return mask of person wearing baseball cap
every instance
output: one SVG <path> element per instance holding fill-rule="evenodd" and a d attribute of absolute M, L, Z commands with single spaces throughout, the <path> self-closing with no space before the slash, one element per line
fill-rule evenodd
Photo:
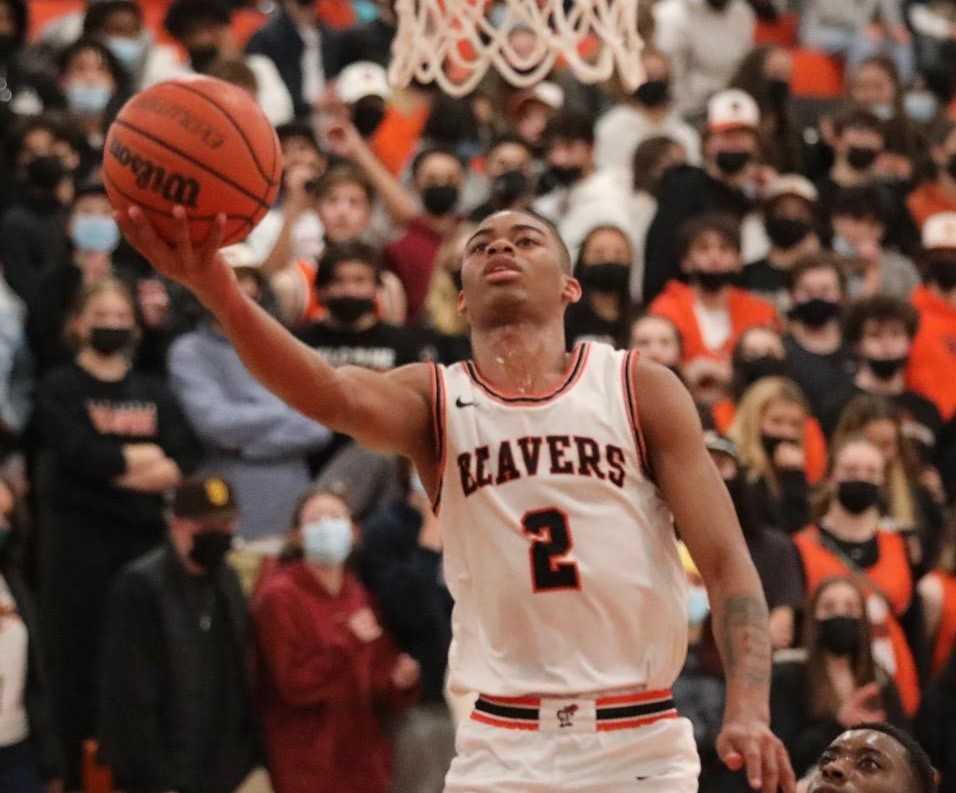
<path fill-rule="evenodd" d="M 359 134 L 366 139 L 370 138 L 376 131 L 385 117 L 387 104 L 391 95 L 391 90 L 385 69 L 380 64 L 370 61 L 357 61 L 344 68 L 335 81 L 335 91 L 339 100 L 348 108 L 352 122 Z"/>
<path fill-rule="evenodd" d="M 775 177 L 767 187 L 763 203 L 763 224 L 771 247 L 764 258 L 745 264 L 743 284 L 746 288 L 775 303 L 782 312 L 789 308 L 788 288 L 790 271 L 795 262 L 802 258 L 820 252 L 820 240 L 816 229 L 818 192 L 809 180 L 799 174 L 787 174 Z"/>
<path fill-rule="evenodd" d="M 117 784 L 130 793 L 173 791 L 180 793 L 231 793 L 241 785 L 258 761 L 257 728 L 252 702 L 251 667 L 243 661 L 250 639 L 246 607 L 237 573 L 223 561 L 233 542 L 238 509 L 234 490 L 225 479 L 210 474 L 185 480 L 175 491 L 170 508 L 168 542 L 128 565 L 118 576 L 110 597 L 101 662 L 100 759 L 111 767 Z"/>
<path fill-rule="evenodd" d="M 729 89 L 715 94 L 708 103 L 703 146 L 703 163 L 701 167 L 685 166 L 672 169 L 663 177 L 658 204 L 658 211 L 648 231 L 643 295 L 646 301 L 651 301 L 671 278 L 678 276 L 677 231 L 687 220 L 702 213 L 716 211 L 730 214 L 740 221 L 754 209 L 754 202 L 760 183 L 767 178 L 760 161 L 759 129 L 760 113 L 756 101 L 747 93 L 738 89 Z"/>
<path fill-rule="evenodd" d="M 923 225 L 922 234 L 924 284 L 913 290 L 911 302 L 919 314 L 919 327 L 912 347 L 907 374 L 907 382 L 910 387 L 935 403 L 945 421 L 949 421 L 956 413 L 956 378 L 946 375 L 956 368 L 956 346 L 952 343 L 956 335 L 956 212 L 945 212 L 930 216 Z M 950 486 L 956 486 L 956 470 L 950 476 Z"/>

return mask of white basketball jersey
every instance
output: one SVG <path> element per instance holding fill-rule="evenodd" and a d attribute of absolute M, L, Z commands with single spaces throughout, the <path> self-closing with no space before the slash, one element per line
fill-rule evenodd
<path fill-rule="evenodd" d="M 678 556 L 671 515 L 646 471 L 642 437 L 634 421 L 636 400 L 628 374 L 633 353 L 617 352 L 605 344 L 579 344 L 563 383 L 551 393 L 533 398 L 498 393 L 470 361 L 435 369 L 436 428 L 441 439 L 442 481 L 437 503 L 443 529 L 445 580 L 455 600 L 450 671 L 453 690 L 503 695 L 588 693 L 635 687 L 669 688 L 680 671 L 686 654 L 686 580 Z"/>

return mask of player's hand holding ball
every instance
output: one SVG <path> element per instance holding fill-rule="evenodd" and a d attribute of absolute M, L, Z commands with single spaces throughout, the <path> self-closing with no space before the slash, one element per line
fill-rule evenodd
<path fill-rule="evenodd" d="M 754 718 L 729 718 L 725 719 L 716 743 L 716 749 L 723 763 L 733 771 L 744 769 L 751 789 L 769 793 L 776 793 L 780 789 L 786 793 L 795 793 L 796 779 L 790 764 L 788 754 L 783 744 L 771 731 L 765 720 Z"/>

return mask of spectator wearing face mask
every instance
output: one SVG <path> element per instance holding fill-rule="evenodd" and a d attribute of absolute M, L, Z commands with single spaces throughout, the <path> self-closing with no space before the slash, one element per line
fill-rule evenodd
<path fill-rule="evenodd" d="M 820 416 L 830 396 L 852 376 L 852 360 L 850 352 L 844 341 L 841 319 L 846 300 L 846 277 L 840 260 L 829 254 L 820 253 L 797 261 L 788 273 L 789 305 L 787 331 L 783 338 L 787 363 L 787 375 L 802 389 L 815 416 Z"/>
<path fill-rule="evenodd" d="M 902 412 L 905 431 L 908 436 L 920 438 L 924 446 L 935 451 L 942 424 L 939 412 L 933 402 L 907 387 L 905 372 L 918 326 L 918 314 L 912 306 L 897 299 L 879 296 L 855 303 L 847 315 L 844 327 L 845 341 L 859 362 L 853 380 L 832 394 L 820 416 L 822 425 L 828 434 L 832 433 L 845 406 L 857 394 L 866 393 L 884 396 L 892 400 Z"/>
<path fill-rule="evenodd" d="M 758 326 L 747 330 L 740 337 L 734 348 L 731 361 L 733 372 L 729 397 L 716 403 L 711 409 L 714 426 L 720 432 L 728 432 L 736 417 L 738 405 L 750 387 L 762 379 L 769 377 L 786 377 L 788 373 L 787 353 L 780 334 L 772 328 Z M 803 468 L 809 484 L 816 484 L 824 474 L 826 466 L 826 441 L 818 422 L 805 405 L 807 414 L 804 421 L 802 443 L 804 458 Z"/>
<path fill-rule="evenodd" d="M 538 189 L 541 194 L 532 206 L 534 210 L 556 224 L 559 233 L 575 257 L 586 234 L 598 224 L 607 223 L 627 227 L 628 186 L 626 182 L 628 176 L 625 171 L 597 170 L 594 157 L 594 125 L 591 117 L 566 113 L 553 117 L 544 134 L 546 170 L 539 180 Z"/>
<path fill-rule="evenodd" d="M 914 338 L 906 372 L 906 381 L 909 388 L 932 401 L 947 422 L 956 415 L 956 391 L 951 378 L 941 374 L 951 371 L 956 362 L 956 352 L 951 341 L 956 333 L 956 213 L 940 213 L 929 218 L 923 226 L 923 269 L 926 282 L 913 291 L 911 301 L 919 316 L 918 329 Z"/>
<path fill-rule="evenodd" d="M 680 330 L 684 343 L 684 360 L 689 363 L 700 356 L 728 360 L 736 341 L 744 331 L 751 327 L 776 324 L 776 313 L 772 305 L 733 285 L 739 277 L 741 266 L 739 229 L 732 217 L 716 214 L 705 214 L 687 223 L 681 230 L 678 259 L 690 285 L 673 279 L 650 306 L 649 312 L 669 318 Z"/>
<path fill-rule="evenodd" d="M 625 169 L 630 167 L 636 148 L 647 139 L 662 136 L 670 138 L 683 147 L 688 162 L 694 166 L 700 163 L 700 135 L 674 111 L 669 63 L 666 56 L 652 48 L 646 48 L 640 53 L 646 79 L 626 101 L 616 104 L 598 119 L 595 129 L 595 161 L 598 169 Z"/>
<path fill-rule="evenodd" d="M 57 61 L 58 84 L 63 95 L 66 108 L 81 126 L 88 146 L 94 151 L 101 152 L 105 140 L 106 132 L 112 118 L 129 95 L 130 81 L 121 64 L 107 47 L 97 40 L 81 38 L 62 52 Z"/>
<path fill-rule="evenodd" d="M 390 789 L 392 745 L 383 728 L 382 717 L 416 701 L 421 666 L 407 654 L 401 653 L 383 630 L 370 595 L 347 563 L 355 542 L 355 531 L 347 505 L 339 494 L 315 487 L 302 495 L 293 514 L 289 548 L 283 565 L 265 580 L 252 606 L 259 656 L 259 700 L 271 779 L 276 793 L 304 793 L 325 787 L 346 793 L 386 793 Z"/>
<path fill-rule="evenodd" d="M 790 269 L 798 259 L 820 252 L 820 243 L 817 231 L 817 191 L 808 180 L 797 174 L 788 174 L 776 178 L 768 186 L 763 205 L 763 224 L 770 242 L 770 249 L 765 258 L 747 264 L 744 269 L 742 283 L 747 289 L 776 304 L 782 314 L 789 308 L 788 282 Z"/>
<path fill-rule="evenodd" d="M 485 157 L 485 170 L 489 183 L 489 192 L 486 200 L 469 213 L 469 220 L 478 224 L 493 212 L 513 209 L 528 209 L 533 199 L 533 168 L 534 155 L 529 145 L 521 137 L 505 135 L 498 138 L 491 144 Z"/>
<path fill-rule="evenodd" d="M 178 61 L 178 55 L 172 47 L 154 42 L 152 33 L 147 28 L 142 7 L 137 0 L 94 0 L 88 3 L 82 26 L 82 37 L 102 41 L 121 65 L 135 91 L 142 88 L 145 75 L 164 68 L 171 68 Z"/>
<path fill-rule="evenodd" d="M 748 389 L 741 400 L 727 436 L 737 445 L 742 466 L 745 472 L 745 487 L 751 511 L 750 517 L 756 524 L 792 534 L 807 525 L 810 516 L 806 473 L 805 426 L 808 415 L 806 403 L 796 387 L 784 378 L 768 377 L 760 380 Z"/>
<path fill-rule="evenodd" d="M 327 446 L 332 437 L 330 431 L 295 411 L 261 386 L 249 373 L 215 321 L 209 316 L 195 330 L 179 337 L 170 350 L 170 385 L 204 445 L 203 471 L 220 473 L 236 486 L 242 509 L 238 519 L 237 532 L 243 539 L 251 540 L 275 534 L 292 510 L 296 493 L 302 492 L 311 480 L 307 456 Z M 258 269 L 252 252 L 241 243 L 223 249 L 245 294 L 260 305 L 270 306 L 267 284 Z"/>
<path fill-rule="evenodd" d="M 618 226 L 604 225 L 591 230 L 582 243 L 574 272 L 583 289 L 582 300 L 569 306 L 565 316 L 565 331 L 569 348 L 582 341 L 596 341 L 620 348 L 626 344 L 630 304 L 628 291 L 633 255 L 630 242 L 625 231 Z"/>
<path fill-rule="evenodd" d="M 872 647 L 872 630 L 867 619 L 866 593 L 852 576 L 836 575 L 823 579 L 811 594 L 806 607 L 803 639 L 805 658 L 780 661 L 773 665 L 771 692 L 771 723 L 774 730 L 788 746 L 796 775 L 800 776 L 810 770 L 823 749 L 844 730 L 866 722 L 887 721 L 904 727 L 907 722 L 896 688 L 876 659 Z"/>
<path fill-rule="evenodd" d="M 886 465 L 882 452 L 863 435 L 848 437 L 832 448 L 830 474 L 824 491 L 821 518 L 793 537 L 801 557 L 808 594 L 812 596 L 824 580 L 832 576 L 852 576 L 865 593 L 865 606 L 862 611 L 871 623 L 873 657 L 895 682 L 907 717 L 914 715 L 919 703 L 920 688 L 915 659 L 923 655 L 922 625 L 909 619 L 910 610 L 915 608 L 912 566 L 903 537 L 882 527 L 880 505 L 884 494 Z M 915 629 L 904 632 L 903 624 Z"/>
<path fill-rule="evenodd" d="M 753 35 L 756 18 L 753 10 L 745 0 L 664 0 L 653 7 L 655 25 L 654 44 L 670 58 L 677 109 L 685 116 L 703 110 L 708 98 L 728 84 L 741 61 L 753 46 Z M 714 42 L 720 42 L 720 46 L 714 46 Z"/>
<path fill-rule="evenodd" d="M 956 122 L 947 119 L 939 121 L 929 132 L 929 151 L 934 169 L 933 177 L 919 185 L 909 195 L 906 200 L 908 210 L 918 228 L 923 229 L 927 221 L 934 215 L 944 213 L 956 213 Z"/>
<path fill-rule="evenodd" d="M 243 782 L 259 760 L 258 732 L 253 703 L 250 626 L 238 576 L 224 560 L 235 536 L 238 506 L 231 484 L 218 476 L 189 478 L 178 487 L 173 497 L 167 542 L 126 566 L 117 578 L 110 595 L 100 670 L 100 757 L 111 767 L 117 783 L 130 793 L 158 791 L 233 793 Z"/>
<path fill-rule="evenodd" d="M 435 258 L 442 242 L 452 234 L 459 221 L 459 201 L 465 174 L 464 167 L 454 152 L 442 147 L 422 150 L 414 159 L 411 168 L 413 187 L 420 197 L 423 212 L 408 224 L 403 234 L 384 248 L 386 267 L 398 277 L 404 288 L 407 301 L 407 317 L 409 325 L 416 323 L 419 319 L 434 267 Z"/>
<path fill-rule="evenodd" d="M 754 99 L 740 90 L 726 90 L 715 95 L 708 104 L 707 126 L 703 144 L 703 164 L 701 168 L 690 166 L 670 169 L 663 177 L 658 197 L 658 210 L 647 233 L 643 297 L 647 301 L 653 300 L 661 291 L 669 279 L 677 276 L 680 259 L 677 250 L 679 229 L 689 220 L 707 212 L 719 212 L 729 214 L 742 223 L 752 210 L 771 174 L 759 162 L 759 110 Z M 757 248 L 747 227 L 744 239 L 746 248 Z"/>
<path fill-rule="evenodd" d="M 832 245 L 834 252 L 850 259 L 848 290 L 852 297 L 864 297 L 883 295 L 906 299 L 919 281 L 919 275 L 910 259 L 888 246 L 888 231 L 893 205 L 887 201 L 885 192 L 872 185 L 862 185 L 839 190 L 834 197 L 831 212 L 833 235 Z"/>
<path fill-rule="evenodd" d="M 155 546 L 163 537 L 162 493 L 176 485 L 197 463 L 200 449 L 176 401 L 163 384 L 130 369 L 138 335 L 134 300 L 126 287 L 114 279 L 103 279 L 90 286 L 80 297 L 70 328 L 79 348 L 74 361 L 50 371 L 39 386 L 35 421 L 41 438 L 39 450 L 50 472 L 37 486 L 48 544 L 49 580 L 45 612 L 50 623 L 58 709 L 67 762 L 67 786 L 78 784 L 80 743 L 93 735 L 96 652 L 101 634 L 108 590 L 116 573 L 128 562 Z"/>
<path fill-rule="evenodd" d="M 165 29 L 187 53 L 187 63 L 157 63 L 142 77 L 143 87 L 184 74 L 205 74 L 218 58 L 229 59 L 241 56 L 230 29 L 231 9 L 225 0 L 174 0 L 167 10 L 163 23 Z M 292 98 L 272 60 L 264 55 L 251 53 L 243 58 L 255 75 L 258 103 L 272 124 L 279 125 L 289 121 L 295 116 Z"/>
<path fill-rule="evenodd" d="M 639 351 L 641 355 L 648 359 L 668 368 L 680 377 L 682 354 L 682 338 L 675 324 L 667 318 L 650 314 L 645 314 L 635 319 L 631 325 L 629 347 Z"/>
<path fill-rule="evenodd" d="M 854 106 L 834 118 L 830 125 L 830 140 L 833 151 L 833 162 L 828 174 L 817 183 L 821 212 L 826 216 L 831 211 L 834 197 L 840 189 L 872 183 L 876 177 L 876 164 L 886 145 L 883 122 L 870 111 Z"/>

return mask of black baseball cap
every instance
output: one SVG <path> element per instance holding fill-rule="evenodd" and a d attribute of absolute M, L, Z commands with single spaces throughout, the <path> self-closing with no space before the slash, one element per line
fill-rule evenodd
<path fill-rule="evenodd" d="M 232 487 L 226 479 L 215 475 L 188 478 L 176 489 L 172 503 L 172 511 L 175 516 L 186 518 L 228 517 L 234 516 L 238 510 Z"/>

